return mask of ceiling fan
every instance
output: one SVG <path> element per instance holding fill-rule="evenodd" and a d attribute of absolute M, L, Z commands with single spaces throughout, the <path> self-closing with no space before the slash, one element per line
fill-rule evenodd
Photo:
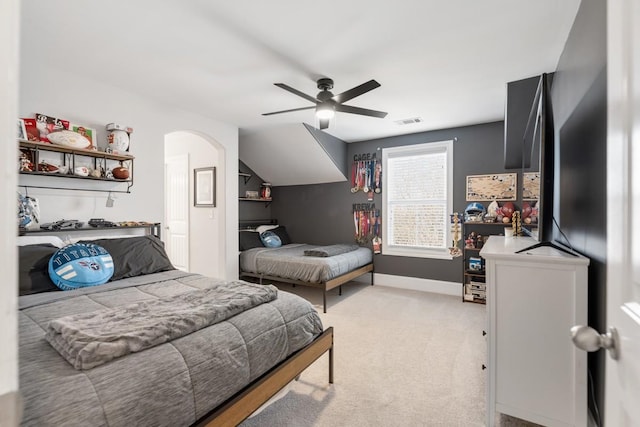
<path fill-rule="evenodd" d="M 384 118 L 388 113 L 384 112 L 346 105 L 343 103 L 381 86 L 377 81 L 371 80 L 335 96 L 330 90 L 333 88 L 334 81 L 329 78 L 322 78 L 317 81 L 317 87 L 321 90 L 315 98 L 287 85 L 283 83 L 273 83 L 277 86 L 314 103 L 316 106 L 305 107 L 261 114 L 264 116 L 310 109 L 315 109 L 320 123 L 320 129 L 326 129 L 329 125 L 329 119 L 332 118 L 336 111 L 380 118 Z"/>

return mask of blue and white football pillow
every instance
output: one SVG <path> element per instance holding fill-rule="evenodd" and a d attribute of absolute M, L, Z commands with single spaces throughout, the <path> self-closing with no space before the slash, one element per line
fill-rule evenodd
<path fill-rule="evenodd" d="M 281 240 L 278 235 L 271 231 L 265 231 L 260 234 L 260 238 L 264 246 L 270 248 L 275 248 L 283 246 Z"/>
<path fill-rule="evenodd" d="M 106 283 L 112 276 L 114 272 L 114 264 L 111 256 L 105 249 L 100 246 L 93 244 L 76 243 L 64 247 L 60 249 L 50 258 L 48 270 L 50 278 L 57 287 L 63 290 L 72 290 L 84 287 L 100 285 Z"/>

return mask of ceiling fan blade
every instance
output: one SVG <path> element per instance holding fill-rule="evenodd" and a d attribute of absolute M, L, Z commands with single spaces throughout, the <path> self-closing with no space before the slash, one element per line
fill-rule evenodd
<path fill-rule="evenodd" d="M 314 103 L 317 103 L 318 101 L 317 99 L 298 90 L 287 85 L 283 83 L 275 83 L 273 84 L 281 88 L 299 96 Z"/>
<path fill-rule="evenodd" d="M 388 113 L 380 111 L 367 109 L 359 107 L 350 106 L 341 104 L 337 104 L 335 107 L 335 110 L 341 112 L 356 114 L 374 117 L 380 118 L 384 118 Z"/>
<path fill-rule="evenodd" d="M 329 119 L 321 119 L 319 120 L 320 126 L 320 130 L 325 129 L 329 127 Z"/>
<path fill-rule="evenodd" d="M 334 96 L 333 99 L 338 103 L 342 103 L 350 100 L 365 93 L 374 89 L 381 86 L 378 82 L 373 79 L 369 81 L 353 88 L 342 93 Z"/>
<path fill-rule="evenodd" d="M 305 107 L 293 109 L 286 110 L 273 112 L 268 113 L 264 113 L 261 115 L 266 116 L 277 114 L 292 112 L 306 110 L 313 109 L 317 108 L 315 106 L 311 106 L 309 107 Z"/>

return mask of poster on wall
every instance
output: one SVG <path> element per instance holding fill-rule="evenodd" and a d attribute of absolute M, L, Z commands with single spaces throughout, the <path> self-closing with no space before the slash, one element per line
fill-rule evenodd
<path fill-rule="evenodd" d="M 509 173 L 506 174 L 471 175 L 467 176 L 466 187 L 466 201 L 491 201 L 495 200 L 502 201 L 515 201 L 517 197 L 517 173 Z"/>
<path fill-rule="evenodd" d="M 530 172 L 528 173 L 523 173 L 523 200 L 538 200 L 540 195 L 540 172 Z"/>

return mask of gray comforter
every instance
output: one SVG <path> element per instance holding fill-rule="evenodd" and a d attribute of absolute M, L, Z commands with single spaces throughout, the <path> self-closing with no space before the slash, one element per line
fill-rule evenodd
<path fill-rule="evenodd" d="M 322 325 L 316 312 L 308 301 L 280 290 L 276 299 L 256 306 L 224 320 L 184 336 L 139 352 L 129 354 L 88 370 L 76 371 L 45 339 L 45 332 L 50 321 L 69 315 L 88 313 L 135 303 L 155 300 L 222 285 L 223 281 L 177 271 L 169 271 L 117 281 L 100 286 L 72 291 L 28 295 L 19 298 L 20 386 L 25 405 L 22 425 L 45 426 L 181 426 L 190 425 L 292 353 L 310 343 L 322 330 Z"/>
<path fill-rule="evenodd" d="M 367 248 L 360 247 L 356 250 L 329 257 L 321 257 L 305 256 L 305 250 L 313 250 L 319 247 L 315 245 L 301 244 L 291 244 L 276 248 L 254 248 L 242 252 L 240 256 L 240 266 L 242 271 L 315 283 L 323 282 L 339 276 L 372 262 L 372 251 Z"/>
<path fill-rule="evenodd" d="M 141 351 L 189 334 L 205 327 L 219 322 L 248 309 L 277 298 L 277 289 L 273 285 L 262 286 L 239 281 L 217 284 L 211 288 L 193 291 L 123 306 L 67 316 L 49 322 L 45 338 L 75 369 L 89 369 L 130 353 Z"/>

